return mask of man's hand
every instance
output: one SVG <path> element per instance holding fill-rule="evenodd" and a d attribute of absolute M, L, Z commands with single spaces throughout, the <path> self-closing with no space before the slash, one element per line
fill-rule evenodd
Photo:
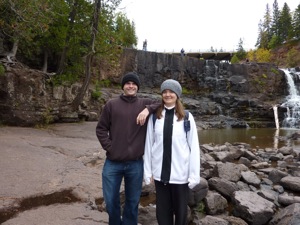
<path fill-rule="evenodd" d="M 141 126 L 145 124 L 148 114 L 149 116 L 149 111 L 146 107 L 144 110 L 140 112 L 138 116 L 136 122 L 137 120 L 137 124 L 141 125 Z"/>

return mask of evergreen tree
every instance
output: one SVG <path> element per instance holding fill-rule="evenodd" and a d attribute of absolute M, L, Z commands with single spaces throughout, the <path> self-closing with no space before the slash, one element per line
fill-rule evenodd
<path fill-rule="evenodd" d="M 264 35 L 263 25 L 262 24 L 262 20 L 260 20 L 258 26 L 258 36 L 255 46 L 259 48 L 260 48 L 262 44 L 262 40 Z"/>
<path fill-rule="evenodd" d="M 279 41 L 278 37 L 279 35 L 279 23 L 280 11 L 278 5 L 277 0 L 274 0 L 273 7 L 272 17 L 271 28 L 271 32 L 272 38 L 271 38 L 273 43 L 272 44 L 273 47 L 275 47 L 280 44 Z"/>
<path fill-rule="evenodd" d="M 60 59 L 57 70 L 57 74 L 68 74 L 70 73 L 75 74 L 75 72 L 69 69 L 72 67 L 76 70 L 83 70 L 82 60 L 81 58 L 88 50 L 88 43 L 90 27 L 90 19 L 93 14 L 93 3 L 83 0 L 75 0 L 73 1 L 68 1 L 68 18 L 66 26 L 66 34 L 62 51 L 61 49 Z"/>
<path fill-rule="evenodd" d="M 247 54 L 245 50 L 244 49 L 243 44 L 243 40 L 240 38 L 238 45 L 237 51 L 235 55 L 236 55 L 239 60 L 244 60 L 246 58 L 246 54 Z"/>
<path fill-rule="evenodd" d="M 85 62 L 85 58 L 90 49 L 91 22 L 92 20 L 95 1 L 83 0 L 0 0 L 0 52 L 1 56 L 5 56 L 10 60 L 14 60 L 18 51 L 17 60 L 33 68 L 41 69 L 45 72 L 56 72 L 61 75 L 58 82 L 65 78 L 72 82 L 84 73 Z M 121 52 L 123 47 L 135 47 L 137 42 L 134 23 L 130 23 L 126 16 L 118 17 L 116 12 L 121 0 L 103 0 L 96 2 L 101 4 L 99 16 L 99 24 L 96 37 L 94 46 L 95 56 L 105 60 L 109 63 L 113 63 L 117 64 L 117 58 Z M 71 80 L 68 78 L 76 78 Z"/>
<path fill-rule="evenodd" d="M 272 49 L 276 47 L 277 46 L 278 46 L 279 41 L 279 37 L 275 35 L 273 35 L 269 43 L 268 44 L 268 49 Z"/>
<path fill-rule="evenodd" d="M 21 45 L 27 46 L 33 43 L 34 38 L 38 35 L 43 35 L 49 28 L 49 23 L 51 23 L 55 17 L 55 10 L 53 10 L 55 6 L 60 4 L 60 0 L 55 0 L 50 2 L 45 0 L 0 0 L 0 27 L 2 39 L 6 42 L 11 43 L 12 49 L 6 49 L 7 53 L 6 52 L 7 56 L 15 57 L 18 50 Z"/>
<path fill-rule="evenodd" d="M 117 13 L 116 18 L 116 20 L 115 31 L 120 43 L 122 46 L 131 48 L 136 46 L 137 44 L 137 38 L 135 34 L 135 26 L 133 22 L 131 23 L 126 17 L 123 13 Z"/>
<path fill-rule="evenodd" d="M 107 63 L 111 64 L 111 66 L 117 66 L 118 62 L 118 58 L 122 51 L 122 47 L 135 47 L 137 42 L 137 38 L 135 32 L 135 28 L 134 23 L 129 21 L 124 14 L 116 13 L 116 9 L 119 3 L 120 2 L 116 1 L 114 6 L 108 3 L 112 0 L 104 1 L 104 5 L 101 12 L 100 16 L 99 29 L 99 34 L 96 41 L 97 41 L 96 48 L 97 53 L 97 57 L 99 57 Z M 128 37 L 125 36 L 128 35 Z"/>
<path fill-rule="evenodd" d="M 297 8 L 295 10 L 293 15 L 293 19 L 292 22 L 294 38 L 297 38 L 295 39 L 300 40 L 300 3 Z"/>
<path fill-rule="evenodd" d="M 266 7 L 266 11 L 265 13 L 263 23 L 260 19 L 259 26 L 259 34 L 258 39 L 256 45 L 256 46 L 260 48 L 264 48 L 266 49 L 268 48 L 268 44 L 271 39 L 272 35 L 271 30 L 271 16 L 269 6 L 267 3 Z"/>
<path fill-rule="evenodd" d="M 281 44 L 291 39 L 293 34 L 292 19 L 290 11 L 290 9 L 287 4 L 285 2 L 279 18 L 278 23 L 278 31 L 279 43 Z"/>
<path fill-rule="evenodd" d="M 268 3 L 266 6 L 266 10 L 264 18 L 264 24 L 263 22 L 265 32 L 266 34 L 266 38 L 268 42 L 271 40 L 272 36 L 271 26 L 272 22 L 271 14 L 270 9 Z M 265 48 L 267 47 L 266 45 Z"/>

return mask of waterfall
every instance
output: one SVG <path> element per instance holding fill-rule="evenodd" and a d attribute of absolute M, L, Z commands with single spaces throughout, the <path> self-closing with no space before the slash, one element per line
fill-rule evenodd
<path fill-rule="evenodd" d="M 206 76 L 212 76 L 217 77 L 218 73 L 218 66 L 216 65 L 214 60 L 206 60 L 205 63 L 205 72 Z"/>
<path fill-rule="evenodd" d="M 286 103 L 285 101 L 281 106 L 287 108 L 287 112 L 283 121 L 282 126 L 288 128 L 300 128 L 300 97 L 298 93 L 298 91 L 293 78 L 293 75 L 299 76 L 299 73 L 295 72 L 294 70 L 290 71 L 286 69 L 282 69 L 285 73 L 287 80 L 289 88 L 289 94 L 286 99 Z"/>
<path fill-rule="evenodd" d="M 278 114 L 278 110 L 276 109 L 278 109 L 277 105 L 274 105 L 273 108 L 275 121 L 276 127 L 276 129 L 279 129 L 279 125 Z"/>
<path fill-rule="evenodd" d="M 274 144 L 273 148 L 276 149 L 278 149 L 279 139 L 279 129 L 276 129 L 274 136 Z"/>

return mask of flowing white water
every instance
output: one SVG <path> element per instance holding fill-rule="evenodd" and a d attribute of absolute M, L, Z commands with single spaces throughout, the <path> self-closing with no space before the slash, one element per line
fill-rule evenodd
<path fill-rule="evenodd" d="M 278 149 L 279 145 L 279 130 L 280 132 L 279 128 L 277 129 L 276 130 L 274 136 L 274 143 L 273 147 L 274 149 Z"/>
<path fill-rule="evenodd" d="M 273 108 L 275 121 L 276 129 L 277 129 L 281 128 L 279 127 L 278 112 L 278 106 L 276 105 L 274 105 Z"/>
<path fill-rule="evenodd" d="M 289 87 L 289 95 L 287 96 L 287 100 L 281 106 L 281 107 L 285 107 L 287 108 L 287 112 L 284 120 L 283 121 L 282 126 L 286 128 L 294 128 L 299 129 L 300 127 L 300 98 L 299 93 L 294 81 L 293 76 L 295 76 L 299 77 L 300 73 L 293 70 L 282 69 L 285 73 Z"/>

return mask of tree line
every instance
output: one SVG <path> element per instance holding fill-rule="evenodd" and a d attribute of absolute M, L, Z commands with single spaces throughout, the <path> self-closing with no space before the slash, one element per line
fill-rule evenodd
<path fill-rule="evenodd" d="M 95 0 L 93 1 L 85 0 L 0 0 L 0 54 L 11 60 L 17 57 L 18 60 L 31 67 L 59 74 L 77 74 L 84 70 L 85 59 L 92 51 L 95 56 L 101 57 L 113 62 L 122 47 L 134 47 L 137 43 L 137 39 L 134 23 L 127 19 L 127 16 L 117 10 L 122 0 Z"/>
<path fill-rule="evenodd" d="M 118 60 L 123 48 L 136 46 L 137 42 L 137 38 L 135 30 L 135 24 L 129 20 L 124 14 L 117 10 L 122 0 L 28 0 L 0 0 L 0 55 L 7 65 L 15 60 L 33 68 L 49 73 L 53 73 L 57 76 L 51 80 L 57 83 L 73 82 L 79 80 L 83 80 L 79 93 L 71 104 L 75 111 L 81 103 L 91 81 L 92 77 L 100 72 L 99 66 L 93 66 L 94 59 L 100 59 L 102 63 L 113 67 L 119 64 Z M 0 62 L 0 71 L 3 71 L 3 67 Z"/>
<path fill-rule="evenodd" d="M 232 59 L 233 62 L 238 62 L 247 58 L 249 60 L 259 62 L 275 62 L 277 65 L 279 59 L 274 50 L 279 47 L 288 44 L 290 44 L 289 50 L 287 55 L 287 59 L 285 63 L 288 66 L 293 67 L 299 64 L 300 60 L 300 55 L 298 50 L 294 47 L 293 43 L 298 43 L 300 39 L 300 3 L 295 10 L 296 11 L 291 11 L 287 3 L 284 3 L 283 7 L 281 10 L 278 5 L 277 0 L 274 0 L 272 11 L 267 3 L 265 13 L 258 25 L 258 36 L 256 45 L 257 49 L 252 50 L 246 52 L 243 47 L 243 42 L 241 38 L 239 42 L 236 55 Z"/>
<path fill-rule="evenodd" d="M 32 68 L 48 73 L 56 74 L 54 82 L 73 82 L 80 79 L 84 80 L 80 96 L 74 102 L 74 109 L 78 106 L 91 80 L 92 74 L 100 74 L 99 66 L 93 66 L 94 59 L 98 59 L 105 67 L 116 68 L 119 64 L 119 58 L 123 48 L 136 48 L 137 39 L 134 22 L 130 21 L 125 14 L 119 12 L 121 0 L 0 0 L 0 71 L 4 71 L 1 62 L 12 63 L 16 60 Z M 243 47 L 243 43 L 241 39 L 232 62 L 248 59 L 259 62 L 271 62 L 272 58 L 272 50 L 277 47 L 287 42 L 300 39 L 300 3 L 293 13 L 285 2 L 281 10 L 279 9 L 277 1 L 274 0 L 272 14 L 268 3 L 266 7 L 266 12 L 259 24 L 257 44 L 257 49 L 246 52 Z M 300 58 L 298 51 L 290 49 L 290 61 L 296 60 Z"/>
<path fill-rule="evenodd" d="M 263 18 L 260 22 L 258 26 L 258 37 L 256 47 L 261 48 L 268 49 L 272 49 L 292 40 L 300 40 L 300 3 L 293 13 L 286 2 L 283 7 L 280 11 L 277 1 L 278 0 L 274 0 L 273 6 L 272 13 L 268 4 L 266 5 L 266 9 L 265 14 Z"/>
<path fill-rule="evenodd" d="M 0 0 L 0 55 L 6 57 L 11 60 L 17 57 L 18 60 L 31 67 L 47 72 L 52 72 L 77 79 L 75 78 L 85 70 L 85 58 L 90 50 L 94 53 L 93 56 L 104 59 L 113 66 L 123 47 L 131 47 L 135 48 L 137 44 L 137 38 L 135 30 L 135 24 L 128 19 L 125 14 L 120 13 L 118 9 L 122 0 L 44 0 Z M 243 60 L 249 58 L 258 61 L 269 61 L 268 56 L 271 50 L 287 42 L 295 40 L 300 40 L 300 3 L 293 13 L 286 2 L 281 10 L 276 0 L 274 0 L 272 11 L 267 3 L 265 14 L 258 24 L 258 36 L 255 50 L 250 50 L 248 56 L 243 47 L 243 42 L 240 38 L 236 54 L 237 60 Z M 99 5 L 98 19 L 96 28 L 92 26 L 95 16 L 97 1 Z M 93 47 L 91 47 L 91 37 L 95 36 Z"/>

